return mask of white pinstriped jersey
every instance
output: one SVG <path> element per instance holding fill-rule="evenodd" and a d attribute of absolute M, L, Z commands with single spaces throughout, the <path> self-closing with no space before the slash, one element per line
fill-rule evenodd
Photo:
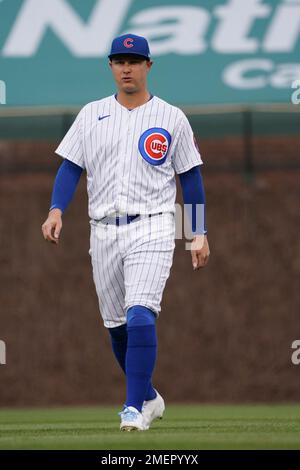
<path fill-rule="evenodd" d="M 57 154 L 86 169 L 87 175 L 87 186 L 89 201 L 89 217 L 96 220 L 115 213 L 144 214 L 163 212 L 175 212 L 176 186 L 175 172 L 179 174 L 203 163 L 195 145 L 193 132 L 186 116 L 180 109 L 155 96 L 146 103 L 130 111 L 118 102 L 115 95 L 102 99 L 88 104 L 82 108 L 71 127 L 56 150 Z"/>

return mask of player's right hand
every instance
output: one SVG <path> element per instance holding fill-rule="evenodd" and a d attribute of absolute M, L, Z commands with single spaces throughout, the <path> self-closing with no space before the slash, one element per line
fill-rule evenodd
<path fill-rule="evenodd" d="M 48 217 L 42 226 L 42 232 L 45 240 L 58 245 L 60 233 L 62 228 L 62 212 L 60 209 L 56 208 L 50 211 Z"/>

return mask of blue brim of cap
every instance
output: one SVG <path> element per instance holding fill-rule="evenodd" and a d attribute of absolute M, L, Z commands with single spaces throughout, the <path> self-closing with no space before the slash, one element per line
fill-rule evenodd
<path fill-rule="evenodd" d="M 141 57 L 142 57 L 147 60 L 150 60 L 150 57 L 148 56 L 146 56 L 137 52 L 124 52 L 123 50 L 119 52 L 114 52 L 113 54 L 109 55 L 108 56 L 109 59 L 117 55 L 135 55 Z"/>

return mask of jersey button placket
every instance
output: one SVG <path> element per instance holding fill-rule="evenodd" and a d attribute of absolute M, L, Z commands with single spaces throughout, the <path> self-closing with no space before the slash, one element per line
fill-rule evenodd
<path fill-rule="evenodd" d="M 122 210 L 125 210 L 125 206 L 127 202 L 127 198 L 129 181 L 130 161 L 130 157 L 132 145 L 132 120 L 133 122 L 132 115 L 133 111 L 128 111 L 128 117 L 126 129 L 126 139 L 124 155 L 123 169 L 122 180 L 122 185 L 121 202 Z"/>
<path fill-rule="evenodd" d="M 128 117 L 126 117 L 126 121 L 123 126 L 123 130 L 121 133 L 121 139 L 117 157 L 118 160 L 116 172 L 116 193 L 115 210 L 119 212 L 120 208 L 122 197 L 123 178 L 124 168 L 124 163 L 126 151 L 127 132 L 128 128 Z"/>

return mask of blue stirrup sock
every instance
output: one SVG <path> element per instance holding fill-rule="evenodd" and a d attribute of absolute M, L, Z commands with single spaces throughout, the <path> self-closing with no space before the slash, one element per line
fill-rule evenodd
<path fill-rule="evenodd" d="M 110 334 L 112 347 L 115 356 L 120 366 L 126 375 L 126 363 L 127 343 L 128 339 L 127 330 L 127 323 L 118 327 L 112 328 L 108 328 Z M 156 392 L 152 384 L 151 379 L 146 394 L 145 400 L 151 400 L 156 398 Z M 152 317 L 153 315 L 152 311 L 151 313 Z"/>
<path fill-rule="evenodd" d="M 157 352 L 157 344 L 155 320 L 155 314 L 148 308 L 140 305 L 136 305 L 128 309 L 127 316 L 127 333 L 128 337 L 127 344 L 127 351 L 125 364 L 126 370 L 126 383 L 127 387 L 126 406 L 132 406 L 141 412 L 144 400 L 154 399 L 157 395 L 151 383 L 151 379 L 155 365 Z"/>

